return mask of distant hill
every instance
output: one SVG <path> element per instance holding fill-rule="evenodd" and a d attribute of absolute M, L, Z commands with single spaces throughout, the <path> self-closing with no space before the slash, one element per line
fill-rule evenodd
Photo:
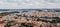
<path fill-rule="evenodd" d="M 52 11 L 60 12 L 60 9 L 0 9 L 0 11 L 33 11 L 33 10 L 37 11 L 41 11 L 45 10 Z"/>
<path fill-rule="evenodd" d="M 0 9 L 0 11 L 9 11 L 9 9 Z"/>

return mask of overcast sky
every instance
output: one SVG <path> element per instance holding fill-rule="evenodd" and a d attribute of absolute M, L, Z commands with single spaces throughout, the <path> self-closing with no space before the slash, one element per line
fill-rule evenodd
<path fill-rule="evenodd" d="M 0 0 L 0 9 L 36 9 L 39 8 L 37 9 L 44 8 L 60 8 L 60 0 Z"/>

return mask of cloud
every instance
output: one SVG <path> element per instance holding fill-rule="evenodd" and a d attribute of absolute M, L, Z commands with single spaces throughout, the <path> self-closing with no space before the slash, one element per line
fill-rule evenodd
<path fill-rule="evenodd" d="M 4 9 L 28 9 L 26 8 L 30 9 L 29 8 L 33 9 L 37 9 L 38 7 L 38 9 L 43 8 L 60 8 L 60 0 L 0 0 L 0 10 L 1 8 Z"/>

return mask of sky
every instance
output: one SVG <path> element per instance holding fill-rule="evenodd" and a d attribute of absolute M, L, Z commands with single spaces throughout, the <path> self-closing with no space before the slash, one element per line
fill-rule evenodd
<path fill-rule="evenodd" d="M 60 0 L 0 0 L 0 9 L 35 9 L 48 8 L 60 8 Z"/>

